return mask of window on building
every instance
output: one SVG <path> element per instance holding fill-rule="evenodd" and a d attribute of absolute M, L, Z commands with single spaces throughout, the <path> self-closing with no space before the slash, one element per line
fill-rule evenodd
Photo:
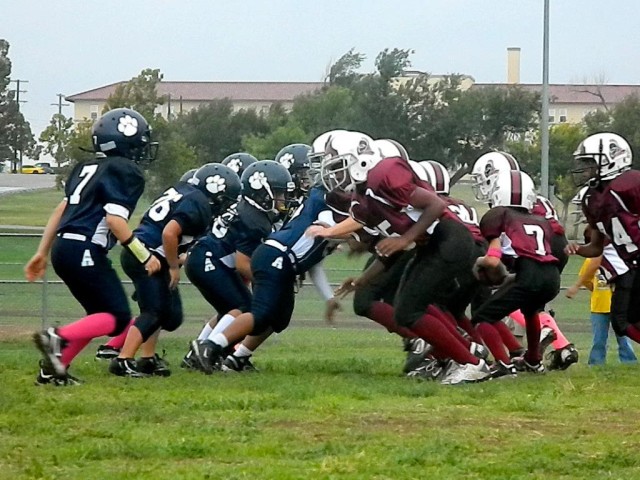
<path fill-rule="evenodd" d="M 91 105 L 90 108 L 90 116 L 91 120 L 95 120 L 94 121 L 98 119 L 99 105 Z"/>
<path fill-rule="evenodd" d="M 548 122 L 551 124 L 555 123 L 556 119 L 555 113 L 555 109 L 549 109 L 548 112 Z"/>
<path fill-rule="evenodd" d="M 558 119 L 559 123 L 566 123 L 567 121 L 567 110 L 565 109 L 559 109 L 558 112 Z"/>

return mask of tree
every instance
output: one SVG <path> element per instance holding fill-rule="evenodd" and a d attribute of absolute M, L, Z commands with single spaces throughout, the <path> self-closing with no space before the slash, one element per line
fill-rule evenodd
<path fill-rule="evenodd" d="M 159 69 L 152 69 L 148 68 L 141 71 L 141 73 L 127 82 L 117 86 L 113 94 L 110 95 L 106 102 L 103 113 L 113 109 L 125 107 L 135 110 L 145 117 L 150 123 L 156 116 L 156 108 L 160 105 L 164 104 L 165 98 L 158 95 L 157 88 L 163 77 Z"/>
<path fill-rule="evenodd" d="M 12 65 L 8 55 L 10 45 L 5 39 L 0 39 L 0 162 L 11 161 L 13 173 L 17 171 L 23 152 L 32 158 L 38 159 L 39 152 L 29 124 L 19 110 L 19 106 L 15 99 L 15 91 L 9 91 L 11 69 Z"/>
<path fill-rule="evenodd" d="M 622 136 L 628 141 L 631 146 L 632 150 L 635 154 L 633 160 L 633 168 L 637 169 L 640 168 L 640 130 L 637 128 L 640 124 L 640 96 L 634 94 L 627 97 L 613 108 L 611 127 L 610 131 L 614 132 Z"/>
<path fill-rule="evenodd" d="M 72 118 L 68 118 L 61 114 L 54 114 L 51 119 L 50 123 L 42 132 L 38 140 L 44 144 L 44 153 L 55 157 L 57 167 L 68 160 L 68 150 L 74 127 L 74 123 Z"/>
<path fill-rule="evenodd" d="M 288 125 L 279 127 L 265 136 L 249 135 L 243 139 L 243 149 L 260 159 L 274 159 L 277 153 L 285 146 L 294 143 L 308 143 L 311 141 L 308 134 L 298 126 L 289 123 Z"/>

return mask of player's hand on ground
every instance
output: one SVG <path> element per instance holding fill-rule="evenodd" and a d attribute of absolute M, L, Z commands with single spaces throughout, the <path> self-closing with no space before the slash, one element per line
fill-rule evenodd
<path fill-rule="evenodd" d="M 160 271 L 161 267 L 161 264 L 159 260 L 155 255 L 151 255 L 150 259 L 149 259 L 145 265 L 145 269 L 148 273 L 149 277 L 150 276 Z"/>
<path fill-rule="evenodd" d="M 44 276 L 47 266 L 47 256 L 43 255 L 37 252 L 29 261 L 25 266 L 24 269 L 26 279 L 30 282 L 32 282 Z"/>
<path fill-rule="evenodd" d="M 358 286 L 358 279 L 354 277 L 349 277 L 344 280 L 340 286 L 334 291 L 334 295 L 338 298 L 344 298 L 348 294 L 356 290 Z"/>
<path fill-rule="evenodd" d="M 327 229 L 326 227 L 319 225 L 313 225 L 309 227 L 308 227 L 306 231 L 305 232 L 305 236 L 313 238 L 318 237 L 324 237 L 324 234 Z"/>
<path fill-rule="evenodd" d="M 567 246 L 564 249 L 565 254 L 570 255 L 578 254 L 578 253 L 580 246 L 577 242 L 569 242 Z"/>
<path fill-rule="evenodd" d="M 341 305 L 335 297 L 326 301 L 325 314 L 325 320 L 328 324 L 333 325 L 335 319 L 335 315 L 337 311 L 342 310 Z"/>
<path fill-rule="evenodd" d="M 180 267 L 172 267 L 169 269 L 170 277 L 170 281 L 169 288 L 173 290 L 174 289 L 176 289 L 179 283 L 180 279 Z"/>
<path fill-rule="evenodd" d="M 382 240 L 377 243 L 375 249 L 378 254 L 383 257 L 388 257 L 398 252 L 405 250 L 412 243 L 401 237 L 394 237 L 388 238 Z"/>

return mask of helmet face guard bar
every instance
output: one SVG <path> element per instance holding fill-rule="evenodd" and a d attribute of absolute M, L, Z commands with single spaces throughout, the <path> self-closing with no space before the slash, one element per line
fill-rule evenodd
<path fill-rule="evenodd" d="M 322 162 L 320 172 L 322 182 L 327 191 L 340 190 L 345 191 L 349 191 L 353 189 L 353 182 L 349 173 L 349 168 L 358 160 L 353 154 L 345 154 L 336 156 Z"/>

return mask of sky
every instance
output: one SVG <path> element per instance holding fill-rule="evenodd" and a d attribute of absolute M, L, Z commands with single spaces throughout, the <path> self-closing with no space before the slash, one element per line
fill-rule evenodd
<path fill-rule="evenodd" d="M 321 81 L 330 65 L 351 48 L 367 56 L 362 71 L 373 71 L 375 56 L 385 48 L 414 49 L 411 68 L 436 74 L 460 73 L 470 75 L 478 82 L 506 82 L 507 47 L 521 47 L 521 83 L 542 83 L 543 0 L 135 0 L 117 1 L 77 0 L 0 0 L 1 23 L 0 36 L 10 43 L 9 56 L 13 64 L 12 79 L 29 80 L 21 86 L 22 110 L 37 136 L 57 111 L 57 94 L 70 95 L 134 77 L 146 68 L 158 68 L 169 81 Z M 639 0 L 550 0 L 550 83 L 588 83 L 603 77 L 608 84 L 640 84 L 640 4 Z M 65 115 L 72 116 L 72 106 L 62 108 Z"/>

